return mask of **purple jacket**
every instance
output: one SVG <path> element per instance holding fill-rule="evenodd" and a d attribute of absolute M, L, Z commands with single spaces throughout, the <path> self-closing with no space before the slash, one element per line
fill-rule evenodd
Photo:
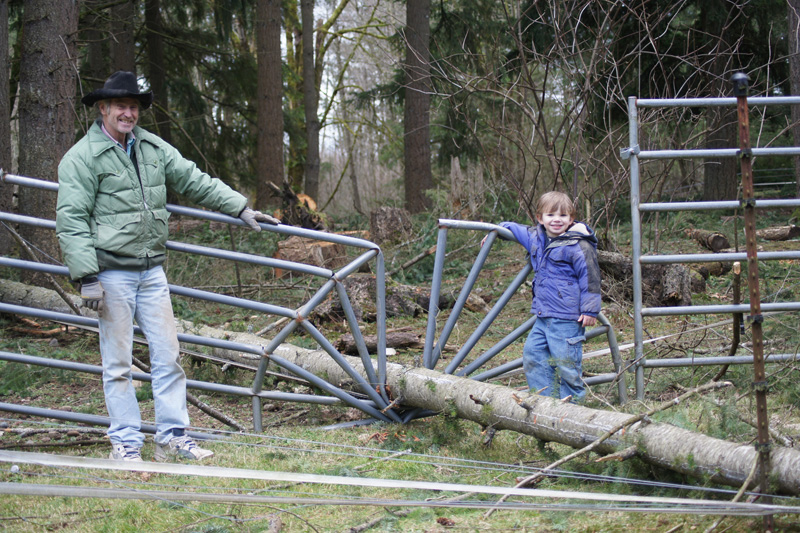
<path fill-rule="evenodd" d="M 499 225 L 510 230 L 518 243 L 528 251 L 535 275 L 533 283 L 533 296 L 531 312 L 539 317 L 551 317 L 577 321 L 580 315 L 597 316 L 601 308 L 601 294 L 600 271 L 596 254 L 597 240 L 592 230 L 589 234 L 576 231 L 568 231 L 553 240 L 548 244 L 545 230 L 542 225 L 528 226 L 512 222 L 503 222 Z"/>

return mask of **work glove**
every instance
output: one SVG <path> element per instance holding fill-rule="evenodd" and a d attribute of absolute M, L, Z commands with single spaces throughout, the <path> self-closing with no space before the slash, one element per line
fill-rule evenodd
<path fill-rule="evenodd" d="M 100 282 L 95 277 L 93 280 L 88 282 L 81 282 L 81 290 L 82 305 L 98 313 L 102 311 L 104 306 L 104 291 Z"/>
<path fill-rule="evenodd" d="M 276 225 L 281 224 L 279 220 L 271 216 L 249 208 L 245 208 L 239 215 L 239 218 L 244 222 L 252 229 L 256 231 L 261 231 L 261 228 L 257 222 L 263 222 L 269 224 Z"/>

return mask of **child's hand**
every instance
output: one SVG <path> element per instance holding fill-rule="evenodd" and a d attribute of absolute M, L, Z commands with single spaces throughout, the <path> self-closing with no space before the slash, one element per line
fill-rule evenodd
<path fill-rule="evenodd" d="M 595 325 L 597 321 L 596 317 L 591 316 L 587 315 L 580 315 L 579 319 L 578 317 L 578 322 L 582 324 L 585 327 L 591 327 Z"/>
<path fill-rule="evenodd" d="M 481 240 L 480 245 L 482 248 L 484 244 L 488 237 L 488 234 Z"/>

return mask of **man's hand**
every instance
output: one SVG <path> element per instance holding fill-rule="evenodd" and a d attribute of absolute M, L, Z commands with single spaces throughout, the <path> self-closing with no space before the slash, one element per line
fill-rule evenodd
<path fill-rule="evenodd" d="M 596 317 L 595 317 L 588 315 L 580 315 L 580 316 L 577 321 L 583 325 L 585 327 L 591 327 L 595 325 L 597 321 Z"/>
<path fill-rule="evenodd" d="M 256 231 L 261 231 L 261 228 L 257 222 L 263 222 L 269 224 L 276 225 L 281 224 L 279 220 L 271 216 L 249 208 L 246 208 L 240 213 L 239 218 L 244 222 L 252 229 Z"/>
<path fill-rule="evenodd" d="M 96 280 L 88 283 L 81 283 L 81 291 L 82 305 L 99 313 L 103 310 L 104 304 L 104 291 L 100 282 Z"/>

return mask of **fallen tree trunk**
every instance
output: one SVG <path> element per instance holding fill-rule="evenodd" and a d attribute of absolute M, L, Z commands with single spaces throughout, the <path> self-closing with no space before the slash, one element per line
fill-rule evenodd
<path fill-rule="evenodd" d="M 773 227 L 761 229 L 756 231 L 757 238 L 773 241 L 783 241 L 795 238 L 800 237 L 800 226 L 794 225 L 789 225 L 787 226 Z"/>
<path fill-rule="evenodd" d="M 423 368 L 409 368 L 390 362 L 387 366 L 387 383 L 396 397 L 403 397 L 403 407 L 446 412 L 497 430 L 509 430 L 531 435 L 542 440 L 558 442 L 576 448 L 582 448 L 598 439 L 607 431 L 626 422 L 632 415 L 595 409 L 561 402 L 550 398 L 518 392 L 508 387 L 480 382 Z M 634 446 L 642 460 L 683 474 L 737 487 L 745 481 L 757 454 L 753 446 L 729 442 L 666 424 L 643 421 L 615 434 L 598 446 L 595 451 L 601 454 L 615 454 Z M 352 387 L 352 379 L 326 352 L 309 350 L 285 344 L 276 351 L 277 355 L 343 388 Z M 770 479 L 779 493 L 800 495 L 800 450 L 775 446 L 771 449 Z M 264 345 L 264 339 L 255 335 L 195 326 L 186 331 L 192 334 L 224 339 L 259 346 Z M 44 302 L 55 301 L 38 293 L 47 289 L 30 290 L 32 300 L 14 301 L 20 305 L 38 307 Z M 361 358 L 344 356 L 355 370 L 364 375 Z M 0 280 L 0 296 L 4 295 L 3 286 L 5 280 Z"/>
<path fill-rule="evenodd" d="M 516 393 L 530 409 L 523 407 L 514 400 L 515 391 L 507 387 L 479 382 L 422 368 L 408 368 L 389 363 L 387 370 L 387 381 L 396 395 L 404 397 L 404 405 L 444 412 L 499 430 L 510 430 L 534 436 L 542 440 L 558 442 L 580 449 L 601 436 L 604 432 L 624 422 L 630 415 L 562 403 L 551 398 Z M 694 477 L 709 478 L 716 482 L 738 487 L 745 481 L 757 454 L 753 446 L 732 443 L 662 423 L 638 423 L 627 431 L 610 438 L 596 449 L 601 454 L 616 453 L 635 445 L 644 461 Z M 800 494 L 800 450 L 775 446 L 772 450 L 770 479 L 774 479 L 779 491 L 790 494 Z M 279 355 L 318 375 L 327 375 L 333 381 L 345 382 L 350 380 L 325 353 L 283 347 Z M 351 358 L 350 362 L 355 368 L 360 369 L 360 360 Z M 480 399 L 481 404 L 475 402 L 470 396 Z"/>

